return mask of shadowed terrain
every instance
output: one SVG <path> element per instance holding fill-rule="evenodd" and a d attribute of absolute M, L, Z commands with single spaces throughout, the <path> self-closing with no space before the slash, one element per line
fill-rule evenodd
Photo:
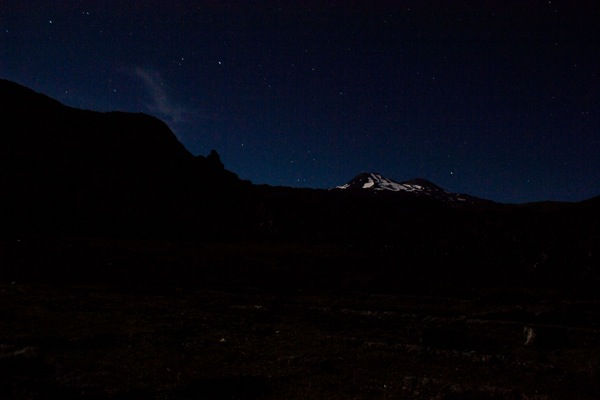
<path fill-rule="evenodd" d="M 599 395 L 598 372 L 600 367 L 598 299 L 552 290 L 522 290 L 497 288 L 456 290 L 441 287 L 419 294 L 384 294 L 357 292 L 295 291 L 276 293 L 248 288 L 241 290 L 189 289 L 173 287 L 133 288 L 132 287 L 14 285 L 1 286 L 2 316 L 0 366 L 2 373 L 0 385 L 4 398 L 13 399 L 53 397 L 91 399 L 130 398 L 183 399 L 373 398 L 440 399 L 594 399 Z M 525 345 L 524 328 L 535 329 L 537 340 Z"/>

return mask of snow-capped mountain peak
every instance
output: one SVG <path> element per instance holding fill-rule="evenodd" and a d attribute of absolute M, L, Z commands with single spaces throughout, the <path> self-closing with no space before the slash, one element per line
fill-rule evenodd
<path fill-rule="evenodd" d="M 338 189 L 355 189 L 384 190 L 398 192 L 402 191 L 407 192 L 427 191 L 429 189 L 433 187 L 442 191 L 442 189 L 423 179 L 417 179 L 410 181 L 400 183 L 376 173 L 361 173 L 354 178 L 349 182 L 343 185 L 335 187 Z"/>
<path fill-rule="evenodd" d="M 396 182 L 377 173 L 361 173 L 347 183 L 333 188 L 340 190 L 366 190 L 376 192 L 380 191 L 387 192 L 400 192 L 409 193 L 418 196 L 428 197 L 450 202 L 472 202 L 478 199 L 471 196 L 449 192 L 442 188 L 425 179 L 419 178 L 401 182 Z"/>

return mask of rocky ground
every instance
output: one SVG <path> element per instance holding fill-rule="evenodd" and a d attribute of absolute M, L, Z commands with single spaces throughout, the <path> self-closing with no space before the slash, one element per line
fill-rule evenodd
<path fill-rule="evenodd" d="M 8 282 L 0 286 L 0 397 L 9 399 L 353 399 L 598 399 L 600 394 L 600 300 L 592 296 L 547 289 L 474 288 L 457 290 L 442 286 L 420 293 L 371 293 L 350 291 L 296 290 L 285 292 L 251 288 L 212 288 L 26 284 Z"/>

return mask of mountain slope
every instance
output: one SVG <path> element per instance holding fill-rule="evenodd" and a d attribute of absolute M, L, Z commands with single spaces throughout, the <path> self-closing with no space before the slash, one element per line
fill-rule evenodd
<path fill-rule="evenodd" d="M 35 229 L 75 231 L 79 229 L 95 231 L 101 227 L 105 230 L 116 231 L 131 229 L 160 231 L 165 225 L 177 230 L 184 224 L 218 225 L 216 215 L 224 213 L 230 198 L 244 186 L 236 175 L 224 169 L 216 152 L 207 157 L 195 157 L 185 149 L 165 123 L 149 115 L 118 112 L 103 113 L 76 109 L 62 105 L 57 101 L 12 82 L 0 79 L 0 119 L 2 123 L 0 134 L 0 183 L 4 194 L 1 215 L 4 229 L 30 230 Z M 223 210 L 215 212 L 217 206 Z"/>

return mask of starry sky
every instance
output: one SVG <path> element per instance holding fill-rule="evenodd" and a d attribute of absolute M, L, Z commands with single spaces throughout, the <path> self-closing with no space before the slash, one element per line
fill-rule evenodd
<path fill-rule="evenodd" d="M 546 200 L 577 201 L 600 195 L 600 14 L 594 1 L 489 1 L 331 1 L 53 0 L 1 0 L 0 5 L 0 77 L 18 82 L 74 107 L 104 111 L 118 110 L 151 114 L 165 121 L 191 153 L 205 155 L 216 148 L 227 168 L 253 183 L 299 187 L 327 188 L 342 184 L 361 172 L 377 172 L 398 182 L 422 176 L 449 190 L 500 201 L 517 203 Z"/>

